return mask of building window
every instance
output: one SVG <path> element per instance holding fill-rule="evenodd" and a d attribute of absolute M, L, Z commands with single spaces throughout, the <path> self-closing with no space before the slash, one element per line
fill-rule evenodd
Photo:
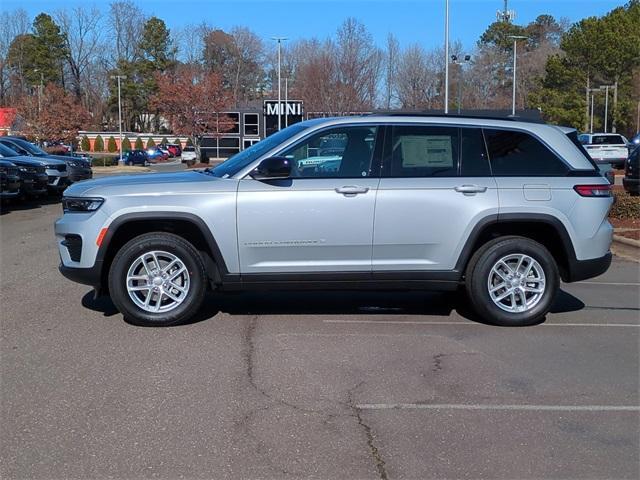
<path fill-rule="evenodd" d="M 244 136 L 255 136 L 259 135 L 259 115 L 255 113 L 244 113 Z"/>

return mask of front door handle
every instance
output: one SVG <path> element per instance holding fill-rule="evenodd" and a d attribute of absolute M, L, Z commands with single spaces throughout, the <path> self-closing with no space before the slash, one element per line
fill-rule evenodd
<path fill-rule="evenodd" d="M 487 188 L 486 186 L 472 185 L 460 185 L 462 186 L 457 186 L 454 188 L 456 192 L 459 192 L 465 194 L 465 195 L 470 194 L 472 195 L 478 193 L 482 193 L 486 192 Z"/>
<path fill-rule="evenodd" d="M 341 187 L 335 188 L 335 191 L 346 196 L 354 196 L 358 194 L 363 194 L 369 192 L 369 187 L 355 186 L 345 186 Z"/>

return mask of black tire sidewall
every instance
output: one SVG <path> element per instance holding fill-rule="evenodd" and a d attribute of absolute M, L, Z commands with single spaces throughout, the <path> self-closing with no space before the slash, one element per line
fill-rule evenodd
<path fill-rule="evenodd" d="M 482 251 L 473 266 L 467 281 L 468 294 L 475 311 L 485 320 L 496 325 L 507 326 L 521 326 L 532 325 L 540 322 L 552 306 L 559 289 L 559 275 L 557 266 L 553 257 L 545 247 L 538 243 L 525 238 L 516 238 L 512 238 L 496 241 Z M 525 254 L 536 260 L 542 267 L 545 277 L 545 291 L 543 296 L 535 307 L 527 312 L 517 313 L 506 312 L 495 305 L 490 297 L 487 286 L 488 277 L 493 266 L 501 258 L 510 254 Z"/>
<path fill-rule="evenodd" d="M 111 265 L 109 276 L 109 289 L 112 300 L 125 319 L 131 323 L 144 326 L 169 326 L 183 323 L 191 318 L 199 309 L 202 303 L 206 288 L 206 275 L 203 262 L 198 252 L 190 243 L 178 236 L 166 233 L 153 233 L 136 237 L 123 246 L 116 255 Z M 153 250 L 165 251 L 175 255 L 185 264 L 190 276 L 190 287 L 186 299 L 176 309 L 158 314 L 147 312 L 136 305 L 130 298 L 126 288 L 126 275 L 132 263 L 142 254 Z"/>

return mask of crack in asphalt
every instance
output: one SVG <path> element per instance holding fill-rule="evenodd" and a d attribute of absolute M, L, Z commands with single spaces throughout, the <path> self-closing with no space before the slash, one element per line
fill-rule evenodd
<path fill-rule="evenodd" d="M 382 480 L 388 480 L 388 475 L 386 469 L 386 463 L 383 459 L 379 450 L 375 443 L 375 439 L 376 437 L 373 430 L 364 420 L 362 414 L 362 409 L 357 406 L 353 399 L 353 393 L 365 382 L 361 382 L 350 390 L 348 392 L 348 405 L 353 411 L 359 426 L 363 429 L 366 436 L 369 453 L 373 460 L 379 477 Z"/>
<path fill-rule="evenodd" d="M 256 360 L 255 347 L 255 334 L 257 329 L 258 315 L 254 315 L 247 324 L 243 336 L 243 356 L 245 361 L 246 375 L 249 385 L 261 396 L 271 401 L 293 409 L 306 414 L 320 415 L 324 417 L 322 423 L 326 424 L 336 417 L 353 417 L 357 422 L 358 426 L 362 428 L 366 436 L 368 451 L 373 460 L 378 475 L 381 480 L 388 480 L 388 476 L 385 463 L 378 448 L 375 443 L 376 436 L 373 430 L 363 419 L 362 411 L 353 400 L 353 393 L 365 383 L 361 381 L 347 392 L 347 402 L 337 401 L 338 405 L 348 408 L 353 413 L 331 413 L 310 409 L 306 409 L 290 402 L 274 397 L 264 389 L 259 387 L 255 377 L 255 364 Z M 262 407 L 253 409 L 244 415 L 239 423 L 250 436 L 248 423 L 257 412 L 269 410 L 270 406 L 266 405 Z M 291 473 L 281 467 L 271 464 L 285 474 Z"/>

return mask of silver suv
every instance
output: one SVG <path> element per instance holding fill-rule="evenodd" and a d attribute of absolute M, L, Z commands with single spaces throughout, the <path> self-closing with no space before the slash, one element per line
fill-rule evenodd
<path fill-rule="evenodd" d="M 606 217 L 612 204 L 611 187 L 579 142 L 574 129 L 502 119 L 431 116 L 376 115 L 313 120 L 295 124 L 250 147 L 216 167 L 202 171 L 104 178 L 75 184 L 66 190 L 63 200 L 64 215 L 54 225 L 62 263 L 59 270 L 68 278 L 109 293 L 116 307 L 134 324 L 170 325 L 186 321 L 199 310 L 207 290 L 290 289 L 402 289 L 465 291 L 475 312 L 486 321 L 501 325 L 525 325 L 539 322 L 550 309 L 562 281 L 578 281 L 603 273 L 611 263 L 612 228 Z"/>

